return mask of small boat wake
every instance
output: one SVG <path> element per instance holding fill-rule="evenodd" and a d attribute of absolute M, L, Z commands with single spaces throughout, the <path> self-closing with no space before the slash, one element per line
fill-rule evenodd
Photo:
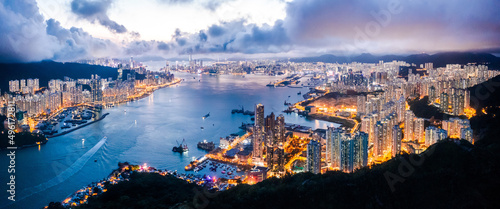
<path fill-rule="evenodd" d="M 76 173 L 83 168 L 83 167 L 101 147 L 106 143 L 107 137 L 103 137 L 98 143 L 79 158 L 68 168 L 55 177 L 46 182 L 36 186 L 29 188 L 25 189 L 22 193 L 29 193 L 26 195 L 21 197 L 16 201 L 19 201 L 34 194 L 41 192 L 49 188 L 59 184 L 65 181 Z"/>

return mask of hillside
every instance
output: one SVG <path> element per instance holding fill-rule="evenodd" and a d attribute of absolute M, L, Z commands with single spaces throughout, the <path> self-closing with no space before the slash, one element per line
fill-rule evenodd
<path fill-rule="evenodd" d="M 75 79 L 82 78 L 90 79 L 92 74 L 96 74 L 104 78 L 111 78 L 116 79 L 118 75 L 117 69 L 115 68 L 93 65 L 74 63 L 64 63 L 49 61 L 41 61 L 43 62 L 25 63 L 0 63 L 0 72 L 2 75 L 0 78 L 0 88 L 2 92 L 9 91 L 9 80 L 16 80 L 32 78 L 39 78 L 40 86 L 41 87 L 47 86 L 50 79 L 64 79 L 65 76 Z"/>
<path fill-rule="evenodd" d="M 420 157 L 416 155 L 404 155 L 369 169 L 365 168 L 350 174 L 338 172 L 332 172 L 321 175 L 316 175 L 309 173 L 300 174 L 282 179 L 270 179 L 255 185 L 242 185 L 221 193 L 210 201 L 208 208 L 215 208 L 219 209 L 228 208 L 487 208 L 500 206 L 500 201 L 496 198 L 497 192 L 493 192 L 500 186 L 500 181 L 496 178 L 500 174 L 498 156 L 483 148 L 475 147 L 465 141 L 455 142 L 448 141 L 435 144 Z"/>

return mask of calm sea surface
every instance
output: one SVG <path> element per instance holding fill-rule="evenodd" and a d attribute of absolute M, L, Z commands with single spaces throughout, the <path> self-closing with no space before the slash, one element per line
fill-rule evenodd
<path fill-rule="evenodd" d="M 242 107 L 253 111 L 255 103 L 264 103 L 266 116 L 272 112 L 278 115 L 286 108 L 282 103 L 286 100 L 293 103 L 302 100 L 302 96 L 296 94 L 300 91 L 307 92 L 307 88 L 271 88 L 264 86 L 270 82 L 282 78 L 262 75 L 251 75 L 241 76 L 225 75 L 215 76 L 175 73 L 176 77 L 186 79 L 181 84 L 158 90 L 148 97 L 141 100 L 102 110 L 110 114 L 103 120 L 63 136 L 51 138 L 48 143 L 39 147 L 31 147 L 16 151 L 16 203 L 11 205 L 7 198 L 8 160 L 6 155 L 7 151 L 0 151 L 0 176 L 2 192 L 0 202 L 0 208 L 40 208 L 52 201 L 61 201 L 74 192 L 92 182 L 105 178 L 112 170 L 117 168 L 117 163 L 127 161 L 137 165 L 146 163 L 159 169 L 178 170 L 184 172 L 183 168 L 195 157 L 201 157 L 205 152 L 196 148 L 196 143 L 204 139 L 219 143 L 219 137 L 225 137 L 232 133 L 242 133 L 238 127 L 243 123 L 251 122 L 250 117 L 239 114 L 231 114 L 231 109 Z M 336 124 L 314 120 L 307 120 L 295 114 L 283 114 L 287 123 L 294 123 L 315 128 L 325 128 Z M 170 149 L 185 138 L 190 150 L 184 154 L 174 153 Z M 210 111 L 210 117 L 203 119 L 201 118 Z M 102 140 L 105 135 L 108 140 Z"/>

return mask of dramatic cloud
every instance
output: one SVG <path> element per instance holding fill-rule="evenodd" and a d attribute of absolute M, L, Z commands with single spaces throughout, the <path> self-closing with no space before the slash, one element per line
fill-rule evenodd
<path fill-rule="evenodd" d="M 111 0 L 73 0 L 71 3 L 71 11 L 75 14 L 82 18 L 89 20 L 93 23 L 96 21 L 107 28 L 111 31 L 117 33 L 123 33 L 127 32 L 126 26 L 121 25 L 114 21 L 113 21 L 108 17 L 107 12 L 112 2 Z"/>
<path fill-rule="evenodd" d="M 76 58 L 82 58 L 91 56 L 100 57 L 107 56 L 120 53 L 120 49 L 114 44 L 108 40 L 98 39 L 93 37 L 86 32 L 79 28 L 72 27 L 68 30 L 60 26 L 60 23 L 50 18 L 47 22 L 47 34 L 57 38 L 59 46 L 61 46 L 58 51 L 55 52 L 53 59 L 58 60 L 73 60 Z"/>
<path fill-rule="evenodd" d="M 297 0 L 286 3 L 286 17 L 275 21 L 270 24 L 256 24 L 251 17 L 242 17 L 201 27 L 193 32 L 186 32 L 181 27 L 172 34 L 164 34 L 164 38 L 153 40 L 143 40 L 138 32 L 129 31 L 122 25 L 110 20 L 107 14 L 112 4 L 111 0 L 96 1 L 90 0 L 71 0 L 71 11 L 79 17 L 105 26 L 113 32 L 126 34 L 116 35 L 118 40 L 106 40 L 97 38 L 77 27 L 65 28 L 55 19 L 45 19 L 40 13 L 35 0 L 0 0 L 0 62 L 24 61 L 35 61 L 46 59 L 65 61 L 96 57 L 151 56 L 175 57 L 180 55 L 197 54 L 208 56 L 216 54 L 248 56 L 308 56 L 329 53 L 341 55 L 354 55 L 366 52 L 383 54 L 390 53 L 402 53 L 454 51 L 468 51 L 500 53 L 500 16 L 497 11 L 500 6 L 500 0 L 486 0 L 479 2 L 460 0 L 455 1 L 435 0 L 402 1 L 398 0 Z M 168 4 L 196 4 L 205 6 L 211 1 L 215 7 L 232 0 L 157 0 L 164 6 Z M 160 20 L 158 27 L 175 20 Z"/>
<path fill-rule="evenodd" d="M 397 52 L 402 53 L 426 51 L 430 52 L 441 51 L 484 49 L 500 46 L 500 15 L 498 15 L 499 1 L 489 0 L 474 2 L 463 0 L 456 1 L 434 0 L 403 1 L 397 0 L 296 0 L 287 5 L 287 16 L 284 21 L 288 32 L 296 44 L 306 45 L 312 48 L 324 48 L 339 51 L 352 51 L 356 53 L 365 52 L 392 53 Z"/>
<path fill-rule="evenodd" d="M 2 0 L 0 6 L 0 18 L 1 22 L 0 27 L 0 61 L 4 62 L 27 61 L 39 60 L 51 58 L 55 50 L 57 50 L 57 46 L 53 44 L 56 41 L 54 37 L 48 36 L 45 31 L 44 19 L 38 11 L 38 8 L 35 1 L 10 1 Z"/>
<path fill-rule="evenodd" d="M 39 61 L 45 59 L 51 59 L 63 61 L 71 61 L 83 58 L 90 58 L 96 56 L 108 56 L 114 54 L 119 53 L 119 48 L 108 40 L 96 39 L 81 29 L 73 27 L 69 30 L 61 27 L 60 23 L 52 19 L 45 21 L 43 17 L 39 12 L 36 2 L 33 0 L 20 0 L 14 1 L 2 0 L 0 6 L 0 20 L 3 22 L 0 25 L 0 62 L 20 62 Z"/>
<path fill-rule="evenodd" d="M 291 44 L 290 39 L 287 35 L 283 26 L 283 22 L 279 20 L 272 26 L 268 25 L 264 25 L 260 27 L 254 24 L 246 24 L 245 20 L 235 20 L 237 21 L 225 22 L 210 26 L 206 30 L 202 30 L 194 34 L 184 33 L 177 29 L 172 38 L 173 45 L 168 48 L 173 49 L 180 54 L 198 54 L 221 53 L 246 53 L 250 54 L 257 53 L 271 53 L 289 51 Z"/>

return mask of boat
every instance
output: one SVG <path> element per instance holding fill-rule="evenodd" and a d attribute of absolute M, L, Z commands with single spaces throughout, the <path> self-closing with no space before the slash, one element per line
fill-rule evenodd
<path fill-rule="evenodd" d="M 177 142 L 178 146 L 174 146 L 172 150 L 173 152 L 177 152 L 181 153 L 189 151 L 189 150 L 186 144 L 185 143 L 185 139 L 183 139 L 182 143 L 179 144 L 177 140 Z"/>
<path fill-rule="evenodd" d="M 198 148 L 203 150 L 210 151 L 214 149 L 215 149 L 215 143 L 213 142 L 208 142 L 205 140 L 202 141 L 204 142 L 199 142 L 197 145 Z"/>
<path fill-rule="evenodd" d="M 190 171 L 194 169 L 195 167 L 195 162 L 194 161 L 189 164 L 189 165 L 185 167 L 185 171 Z"/>
<path fill-rule="evenodd" d="M 301 94 L 300 90 L 297 94 L 297 95 L 301 95 Z"/>
<path fill-rule="evenodd" d="M 202 117 L 204 119 L 210 116 L 210 111 L 209 113 Z"/>
<path fill-rule="evenodd" d="M 265 86 L 271 87 L 275 87 L 275 83 L 271 82 Z"/>
<path fill-rule="evenodd" d="M 201 127 L 202 131 L 204 128 L 205 127 Z"/>
<path fill-rule="evenodd" d="M 220 172 L 223 174 L 225 174 L 227 172 L 224 170 Z"/>

